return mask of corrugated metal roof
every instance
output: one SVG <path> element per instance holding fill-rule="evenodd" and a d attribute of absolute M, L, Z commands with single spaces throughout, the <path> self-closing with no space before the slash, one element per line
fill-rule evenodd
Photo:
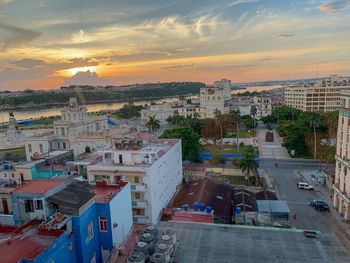
<path fill-rule="evenodd" d="M 270 213 L 289 214 L 290 212 L 290 210 L 286 201 L 282 200 L 257 200 L 256 203 L 257 201 L 258 212 L 266 213 Z"/>

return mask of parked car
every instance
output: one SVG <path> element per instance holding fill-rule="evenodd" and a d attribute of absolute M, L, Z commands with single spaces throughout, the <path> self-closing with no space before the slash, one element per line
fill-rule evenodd
<path fill-rule="evenodd" d="M 318 199 L 314 199 L 310 201 L 309 200 L 309 204 L 312 208 L 313 207 L 318 211 L 329 211 L 329 206 L 327 202 L 323 200 Z"/>
<path fill-rule="evenodd" d="M 299 182 L 298 181 L 297 186 L 299 189 L 308 190 L 314 190 L 313 186 L 312 186 L 305 182 Z"/>

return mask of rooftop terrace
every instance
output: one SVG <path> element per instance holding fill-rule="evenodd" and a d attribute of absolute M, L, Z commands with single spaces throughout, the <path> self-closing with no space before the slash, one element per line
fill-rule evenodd
<path fill-rule="evenodd" d="M 62 184 L 63 183 L 62 181 L 54 180 L 34 180 L 26 182 L 23 185 L 18 187 L 14 192 L 15 193 L 20 193 L 39 194 L 43 194 L 49 191 Z"/>
<path fill-rule="evenodd" d="M 127 182 L 124 182 L 120 181 L 118 185 L 107 185 L 106 182 L 102 181 L 96 181 L 96 187 L 91 189 L 96 195 L 96 201 L 100 203 L 107 203 L 111 201 L 127 184 Z"/>

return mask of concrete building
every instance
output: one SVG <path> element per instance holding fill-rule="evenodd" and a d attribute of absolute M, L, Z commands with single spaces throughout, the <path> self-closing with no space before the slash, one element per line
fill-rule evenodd
<path fill-rule="evenodd" d="M 6 223 L 4 215 L 0 215 L 0 242 L 1 262 L 7 263 L 18 262 L 33 262 L 37 263 L 58 262 L 78 263 L 105 262 L 112 250 L 119 247 L 128 235 L 132 225 L 132 217 L 130 184 L 122 181 L 115 185 L 108 185 L 103 182 L 97 182 L 94 186 L 76 180 L 70 181 L 43 180 L 39 181 L 31 181 L 15 189 L 12 195 L 12 204 L 13 214 L 6 215 L 13 218 L 14 223 L 11 227 Z M 43 238 L 49 235 L 53 238 Z M 11 252 L 6 252 L 6 249 L 11 249 Z M 19 229 L 13 226 L 20 226 Z"/>
<path fill-rule="evenodd" d="M 82 133 L 88 133 L 105 132 L 108 128 L 108 120 L 107 116 L 88 116 L 86 106 L 79 105 L 76 98 L 70 98 L 69 106 L 64 108 L 61 112 L 61 120 L 55 121 L 53 125 L 54 126 L 53 131 L 47 132 L 43 134 L 38 134 L 32 137 L 25 138 L 24 140 L 27 160 L 31 160 L 34 155 L 46 153 L 56 150 L 74 150 L 75 155 L 81 154 L 89 144 L 89 142 L 94 141 L 94 137 L 83 145 L 81 141 L 75 139 Z M 80 143 L 80 147 L 76 147 L 75 143 Z M 82 144 L 85 148 L 82 151 Z"/>
<path fill-rule="evenodd" d="M 152 140 L 140 140 L 124 141 L 117 143 L 112 147 L 97 151 L 102 155 L 103 160 L 93 165 L 89 165 L 87 173 L 89 182 L 94 183 L 99 180 L 103 180 L 110 184 L 116 184 L 121 180 L 126 181 L 131 183 L 133 218 L 134 223 L 151 224 L 157 223 L 161 216 L 161 211 L 168 203 L 176 191 L 182 180 L 182 159 L 181 140 L 167 139 L 156 139 Z"/>
<path fill-rule="evenodd" d="M 230 106 L 230 110 L 239 110 L 241 115 L 242 116 L 247 115 L 251 115 L 251 110 L 253 106 L 256 108 L 256 114 L 255 118 L 259 119 L 262 117 L 264 117 L 272 114 L 272 100 L 271 96 L 255 96 L 253 97 L 244 96 L 240 97 L 233 98 L 232 105 Z"/>
<path fill-rule="evenodd" d="M 347 172 L 350 171 L 350 133 L 349 129 L 350 125 L 350 91 L 344 91 L 341 95 L 341 99 L 342 107 L 339 112 L 336 156 L 335 155 L 336 162 L 335 179 L 333 187 L 334 193 L 334 206 L 340 214 L 344 216 L 345 220 L 350 220 L 350 177 Z"/>
<path fill-rule="evenodd" d="M 204 108 L 197 104 L 190 104 L 178 102 L 174 103 L 166 103 L 158 105 L 152 105 L 147 109 L 141 110 L 141 119 L 144 124 L 148 121 L 150 116 L 155 116 L 157 120 L 159 120 L 162 124 L 166 124 L 166 121 L 168 117 L 177 115 L 185 117 L 189 115 L 193 115 L 192 116 L 196 115 L 200 118 L 203 118 L 204 114 Z"/>
<path fill-rule="evenodd" d="M 333 111 L 337 110 L 341 107 L 340 100 L 340 95 L 341 91 L 346 90 L 350 90 L 350 83 L 349 78 L 345 78 L 335 75 L 331 75 L 330 77 L 310 83 L 305 83 L 287 87 L 285 88 L 284 95 L 285 105 L 304 111 L 322 111 L 320 112 Z"/>
<path fill-rule="evenodd" d="M 23 140 L 23 136 L 21 131 L 19 127 L 18 128 L 17 123 L 13 113 L 11 112 L 10 111 L 9 118 L 9 126 L 7 131 L 6 132 L 6 138 L 8 142 L 16 142 L 21 141 Z"/>
<path fill-rule="evenodd" d="M 228 114 L 230 108 L 228 102 L 231 98 L 231 86 L 229 80 L 224 80 L 220 81 L 216 81 L 213 86 L 208 86 L 201 88 L 200 93 L 200 104 L 204 109 L 204 118 L 211 118 L 215 117 L 215 111 L 217 110 L 224 114 Z"/>

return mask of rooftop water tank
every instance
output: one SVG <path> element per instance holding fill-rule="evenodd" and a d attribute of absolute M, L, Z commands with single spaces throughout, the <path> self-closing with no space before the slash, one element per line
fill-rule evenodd
<path fill-rule="evenodd" d="M 199 206 L 199 210 L 201 211 L 205 211 L 205 207 L 206 207 L 204 203 L 200 203 Z"/>
<path fill-rule="evenodd" d="M 144 233 L 142 236 L 141 234 L 140 241 L 148 243 L 149 247 L 150 253 L 153 253 L 154 251 L 155 242 L 155 238 L 152 234 L 148 233 Z"/>
<path fill-rule="evenodd" d="M 212 207 L 211 206 L 207 206 L 206 209 L 207 213 L 210 214 L 212 213 Z"/>
<path fill-rule="evenodd" d="M 165 263 L 165 256 L 163 254 L 159 253 L 153 253 L 155 254 L 151 255 L 150 260 L 151 263 Z"/>
<path fill-rule="evenodd" d="M 168 245 L 164 243 L 160 242 L 162 243 L 157 243 L 157 245 L 155 247 L 155 253 L 159 253 L 163 255 L 164 255 L 165 259 L 165 262 L 170 262 L 170 256 L 171 252 Z"/>
<path fill-rule="evenodd" d="M 175 248 L 176 240 L 177 242 L 176 237 L 176 232 L 174 228 L 167 227 L 164 231 L 164 234 L 169 236 L 172 240 L 173 247 Z"/>
<path fill-rule="evenodd" d="M 143 253 L 144 255 L 145 262 L 146 261 L 148 261 L 150 256 L 149 246 L 148 243 L 144 242 L 140 241 L 142 242 L 138 242 L 135 246 L 134 250 L 136 251 L 134 252 L 138 251 Z"/>
<path fill-rule="evenodd" d="M 196 212 L 197 211 L 199 210 L 199 206 L 198 202 L 195 202 L 193 206 L 193 208 Z"/>
<path fill-rule="evenodd" d="M 187 211 L 189 210 L 189 205 L 188 204 L 184 204 L 183 207 L 184 210 Z"/>
<path fill-rule="evenodd" d="M 127 263 L 145 263 L 145 258 L 143 253 L 138 251 L 135 251 L 131 253 L 128 257 Z"/>
<path fill-rule="evenodd" d="M 241 208 L 237 206 L 235 210 L 236 210 L 236 214 L 240 214 L 241 212 Z"/>
<path fill-rule="evenodd" d="M 157 237 L 158 233 L 158 231 L 156 227 L 152 225 L 148 225 L 150 226 L 147 226 L 144 232 L 146 233 L 150 233 L 151 234 L 155 237 Z"/>

